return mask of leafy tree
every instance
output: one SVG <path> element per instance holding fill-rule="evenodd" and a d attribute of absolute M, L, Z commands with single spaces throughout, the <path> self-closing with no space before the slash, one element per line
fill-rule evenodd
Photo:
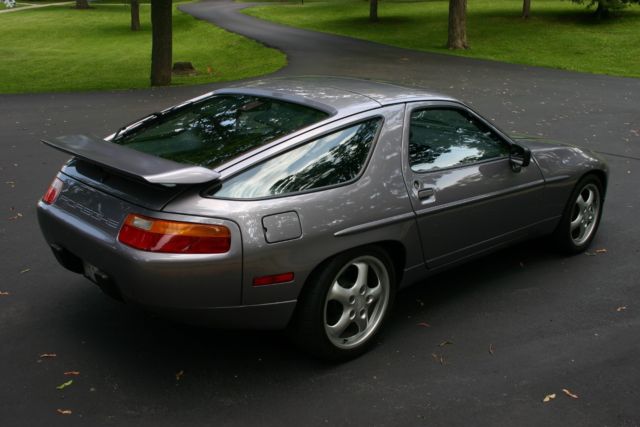
<path fill-rule="evenodd" d="M 164 86 L 171 84 L 172 62 L 172 10 L 173 12 L 172 0 L 151 0 L 152 47 L 151 64 L 151 74 L 150 78 L 152 86 Z"/>
<path fill-rule="evenodd" d="M 448 36 L 447 48 L 452 49 L 466 49 L 469 47 L 467 42 L 466 31 L 466 14 L 467 0 L 449 0 Z"/>
<path fill-rule="evenodd" d="M 574 2 L 579 4 L 583 4 L 588 1 L 587 7 L 591 7 L 597 4 L 597 7 L 595 12 L 595 16 L 600 19 L 608 17 L 611 11 L 615 10 L 619 10 L 625 8 L 629 4 L 635 3 L 636 4 L 640 4 L 640 0 L 571 0 Z"/>

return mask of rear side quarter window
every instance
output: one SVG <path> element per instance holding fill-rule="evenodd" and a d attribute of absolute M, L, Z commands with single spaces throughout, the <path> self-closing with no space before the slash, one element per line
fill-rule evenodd
<path fill-rule="evenodd" d="M 213 197 L 220 198 L 245 199 L 270 197 L 314 190 L 347 183 L 357 178 L 365 165 L 382 121 L 379 117 L 344 128 L 303 144 L 246 170 L 224 182 Z"/>

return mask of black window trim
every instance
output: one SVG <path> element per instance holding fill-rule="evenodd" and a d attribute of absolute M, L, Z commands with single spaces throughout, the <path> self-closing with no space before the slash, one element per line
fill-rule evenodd
<path fill-rule="evenodd" d="M 406 151 L 405 153 L 403 149 L 403 156 L 410 172 L 417 175 L 421 175 L 451 170 L 505 160 L 510 158 L 508 155 L 479 160 L 478 161 L 450 166 L 445 168 L 435 168 L 424 171 L 416 171 L 412 169 L 409 160 L 408 154 L 411 120 L 411 116 L 414 111 L 432 109 L 461 111 L 467 113 L 472 117 L 489 128 L 498 138 L 510 148 L 516 145 L 505 133 L 486 120 L 466 105 L 453 101 L 439 101 L 435 102 L 431 101 L 420 101 L 407 104 L 405 130 L 403 138 Z"/>
<path fill-rule="evenodd" d="M 266 200 L 286 197 L 297 196 L 332 189 L 349 185 L 358 181 L 364 174 L 369 164 L 381 133 L 385 123 L 385 118 L 383 114 L 378 114 L 362 118 L 341 126 L 335 127 L 290 146 L 283 150 L 275 153 L 253 164 L 247 165 L 247 167 L 237 171 L 230 175 L 225 177 L 223 181 L 216 183 L 213 187 L 209 187 L 201 193 L 202 197 L 211 199 L 237 201 L 253 201 Z M 295 192 L 259 197 L 244 198 L 234 197 L 216 197 L 215 192 L 228 180 L 236 176 L 275 158 L 304 145 L 351 127 L 355 126 L 374 119 L 379 119 L 379 125 L 366 158 L 358 174 L 353 179 L 339 183 Z"/>

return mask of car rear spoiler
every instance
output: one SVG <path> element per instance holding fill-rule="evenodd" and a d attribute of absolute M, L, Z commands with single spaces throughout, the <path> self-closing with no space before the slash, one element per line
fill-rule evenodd
<path fill-rule="evenodd" d="M 170 185 L 181 184 L 196 184 L 214 181 L 220 179 L 220 174 L 204 167 L 186 165 L 132 149 L 94 136 L 78 135 L 70 135 L 55 138 L 51 140 L 41 140 L 44 144 L 92 163 L 116 170 L 154 184 Z"/>

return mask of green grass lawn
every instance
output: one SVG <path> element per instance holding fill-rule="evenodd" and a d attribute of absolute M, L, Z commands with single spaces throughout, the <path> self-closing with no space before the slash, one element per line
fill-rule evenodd
<path fill-rule="evenodd" d="M 149 87 L 151 41 L 149 5 L 141 5 L 142 32 L 129 31 L 130 13 L 128 6 L 94 4 L 90 10 L 76 10 L 67 5 L 59 5 L 4 14 L 0 14 L 1 41 L 0 46 L 0 93 L 43 92 L 117 89 Z M 285 65 L 286 59 L 282 53 L 194 18 L 175 10 L 173 61 L 191 61 L 200 74 L 193 77 L 174 77 L 173 84 L 194 84 L 244 78 L 273 72 Z"/>
<path fill-rule="evenodd" d="M 421 2 L 409 1 L 379 1 L 380 22 L 374 23 L 368 22 L 368 2 L 361 0 L 331 0 L 322 2 L 305 0 L 304 5 L 287 3 L 261 6 L 245 10 L 247 14 L 289 25 L 364 39 L 407 48 L 524 64 L 545 66 L 578 71 L 625 76 L 640 77 L 640 7 L 632 6 L 618 13 L 614 18 L 600 22 L 592 17 L 593 10 L 564 0 L 532 0 L 532 18 L 525 20 L 520 18 L 522 0 L 473 0 L 468 2 L 467 29 L 471 49 L 464 51 L 451 51 L 446 49 L 447 31 L 448 1 L 440 0 Z"/>

